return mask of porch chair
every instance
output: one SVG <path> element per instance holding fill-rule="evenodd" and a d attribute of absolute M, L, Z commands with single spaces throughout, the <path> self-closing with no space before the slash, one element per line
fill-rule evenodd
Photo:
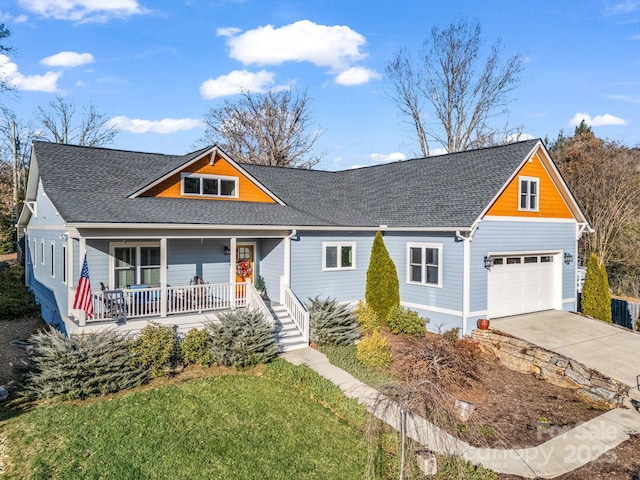
<path fill-rule="evenodd" d="M 104 290 L 103 294 L 106 313 L 115 320 L 117 325 L 124 325 L 126 321 L 127 310 L 123 290 Z"/>

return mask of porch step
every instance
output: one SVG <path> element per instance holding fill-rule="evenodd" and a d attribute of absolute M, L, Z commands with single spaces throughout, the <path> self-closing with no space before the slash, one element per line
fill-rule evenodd
<path fill-rule="evenodd" d="M 279 351 L 282 353 L 302 348 L 308 347 L 308 342 L 304 342 L 302 335 L 283 305 L 272 303 L 270 307 L 270 310 L 274 318 L 276 330 L 276 336 L 279 346 Z"/>

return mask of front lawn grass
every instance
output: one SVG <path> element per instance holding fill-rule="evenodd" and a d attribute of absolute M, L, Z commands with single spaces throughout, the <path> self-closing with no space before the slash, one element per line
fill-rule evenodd
<path fill-rule="evenodd" d="M 39 406 L 26 413 L 16 415 L 0 423 L 7 438 L 6 448 L 9 459 L 6 476 L 13 479 L 70 479 L 87 478 L 130 479 L 362 479 L 367 465 L 367 443 L 359 428 L 364 422 L 364 411 L 352 401 L 334 395 L 333 390 L 320 379 L 314 379 L 303 388 L 295 384 L 296 379 L 310 376 L 305 367 L 293 367 L 278 360 L 261 375 L 221 375 L 179 384 L 141 390 L 92 401 Z"/>

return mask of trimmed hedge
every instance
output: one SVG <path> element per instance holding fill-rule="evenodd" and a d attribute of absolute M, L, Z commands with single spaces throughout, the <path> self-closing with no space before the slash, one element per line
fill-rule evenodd
<path fill-rule="evenodd" d="M 420 316 L 414 311 L 398 305 L 391 310 L 388 321 L 390 331 L 395 334 L 400 334 L 410 336 L 424 336 L 426 332 L 426 324 L 429 320 Z"/>

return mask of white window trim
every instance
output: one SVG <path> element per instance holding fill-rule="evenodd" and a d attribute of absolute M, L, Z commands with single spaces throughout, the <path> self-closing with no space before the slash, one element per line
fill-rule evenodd
<path fill-rule="evenodd" d="M 34 238 L 33 242 L 32 259 L 32 265 L 34 270 L 36 269 L 37 265 L 37 242 Z"/>
<path fill-rule="evenodd" d="M 538 212 L 540 203 L 540 179 L 536 177 L 520 176 L 518 178 L 518 210 L 521 211 Z M 529 185 L 534 182 L 536 185 L 536 208 L 534 209 L 528 208 L 528 206 L 530 203 L 530 192 L 527 193 L 527 208 L 523 208 L 521 204 L 522 188 L 522 180 L 529 182 Z"/>
<path fill-rule="evenodd" d="M 443 245 L 440 243 L 418 243 L 410 242 L 406 244 L 406 283 L 408 284 L 425 286 L 429 287 L 442 288 L 443 264 Z M 426 248 L 438 250 L 438 280 L 437 284 L 433 283 L 427 283 L 426 280 L 427 276 L 426 267 Z M 411 281 L 411 248 L 422 248 L 421 278 L 425 281 L 419 282 Z"/>
<path fill-rule="evenodd" d="M 135 282 L 138 282 L 141 277 L 142 268 L 139 262 L 140 258 L 139 257 L 140 253 L 139 249 L 143 247 L 155 247 L 162 248 L 160 242 L 131 242 L 127 241 L 126 243 L 122 242 L 109 242 L 109 249 L 110 253 L 109 260 L 109 289 L 115 289 L 115 248 L 136 248 Z M 163 268 L 160 263 L 160 268 Z M 162 257 L 162 251 L 161 253 L 161 259 Z"/>
<path fill-rule="evenodd" d="M 68 281 L 68 254 L 67 245 L 62 245 L 62 282 L 66 285 Z"/>
<path fill-rule="evenodd" d="M 50 245 L 51 265 L 50 271 L 52 279 L 53 278 L 55 278 L 55 268 L 56 264 L 55 259 L 55 242 L 52 242 Z"/>
<path fill-rule="evenodd" d="M 239 180 L 237 177 L 216 175 L 182 173 L 181 176 L 180 188 L 182 196 L 192 196 L 210 198 L 239 198 Z M 201 179 L 213 179 L 229 181 L 233 181 L 235 184 L 235 195 L 217 195 L 198 193 L 184 193 L 184 178 L 196 178 L 200 179 L 200 192 L 202 192 L 202 183 Z"/>
<path fill-rule="evenodd" d="M 356 242 L 322 242 L 322 271 L 333 271 L 356 270 Z M 326 253 L 327 247 L 338 247 L 337 259 L 340 264 L 336 267 L 326 267 Z M 341 251 L 343 247 L 351 247 L 352 251 L 352 265 L 348 267 L 341 266 L 342 258 Z"/>
<path fill-rule="evenodd" d="M 41 241 L 40 249 L 41 251 L 40 253 L 41 265 L 45 265 L 45 242 L 43 241 Z"/>

